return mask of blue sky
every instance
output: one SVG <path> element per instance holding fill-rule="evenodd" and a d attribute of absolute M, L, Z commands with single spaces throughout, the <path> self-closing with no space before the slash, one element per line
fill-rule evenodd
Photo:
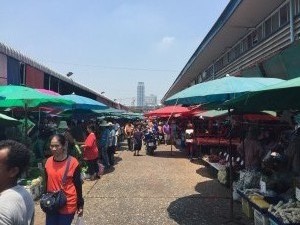
<path fill-rule="evenodd" d="M 106 96 L 111 99 L 116 99 L 123 104 L 130 104 L 132 98 L 136 98 L 137 82 L 145 82 L 145 95 L 156 94 L 158 99 L 162 98 L 226 6 L 229 0 L 142 0 L 42 0 L 10 1 L 0 0 L 0 41 L 19 51 L 46 66 L 59 73 L 65 74 L 71 70 L 74 74 L 71 79 L 99 93 L 104 91 Z"/>

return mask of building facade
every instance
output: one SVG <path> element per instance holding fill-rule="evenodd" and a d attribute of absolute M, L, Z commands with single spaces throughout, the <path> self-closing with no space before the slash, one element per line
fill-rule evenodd
<path fill-rule="evenodd" d="M 144 82 L 138 82 L 137 89 L 137 107 L 141 107 L 145 106 L 145 87 Z"/>
<path fill-rule="evenodd" d="M 157 96 L 156 96 L 152 94 L 149 96 L 145 96 L 145 106 L 153 107 L 157 106 Z"/>
<path fill-rule="evenodd" d="M 272 77 L 286 79 L 290 79 L 300 76 L 300 66 L 299 62 L 300 58 L 300 0 L 231 0 L 226 7 L 218 19 L 189 60 L 163 98 L 162 102 L 169 97 L 186 88 L 198 83 L 222 77 L 228 74 L 236 76 L 253 77 Z"/>
<path fill-rule="evenodd" d="M 96 100 L 114 108 L 119 108 L 127 110 L 127 107 L 123 106 L 88 88 L 80 84 L 75 82 L 71 79 L 50 69 L 49 68 L 38 63 L 28 57 L 1 43 L 0 44 L 0 85 L 24 85 L 29 87 L 36 88 L 51 90 L 63 95 L 68 94 L 75 93 L 78 95 L 84 96 Z"/>

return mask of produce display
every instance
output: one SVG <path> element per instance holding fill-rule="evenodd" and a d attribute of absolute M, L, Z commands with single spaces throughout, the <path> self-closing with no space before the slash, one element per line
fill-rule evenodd
<path fill-rule="evenodd" d="M 269 206 L 268 211 L 274 215 L 276 217 L 282 220 L 284 224 L 295 223 L 300 223 L 300 202 L 292 199 L 291 199 L 286 203 L 282 202 L 284 201 L 280 201 L 274 206 L 275 205 L 270 205 L 270 208 Z"/>

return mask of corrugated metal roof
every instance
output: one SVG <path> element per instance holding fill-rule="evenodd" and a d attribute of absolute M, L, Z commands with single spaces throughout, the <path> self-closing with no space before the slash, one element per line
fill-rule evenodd
<path fill-rule="evenodd" d="M 231 47 L 241 38 L 247 34 L 249 27 L 254 27 L 270 13 L 280 5 L 286 1 L 284 0 L 231 0 L 226 7 L 218 19 L 193 54 L 163 98 L 162 102 L 169 97 L 182 90 L 187 87 L 189 83 L 193 81 L 200 73 L 222 54 L 225 52 L 226 48 Z"/>

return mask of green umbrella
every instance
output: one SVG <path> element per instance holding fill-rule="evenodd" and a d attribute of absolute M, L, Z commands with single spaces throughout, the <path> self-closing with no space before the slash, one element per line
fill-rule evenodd
<path fill-rule="evenodd" d="M 24 107 L 29 108 L 47 105 L 71 105 L 75 103 L 73 101 L 64 99 L 59 96 L 48 95 L 40 92 L 35 89 L 27 87 L 21 86 L 9 85 L 5 85 L 7 86 L 0 86 L 0 95 L 5 97 L 5 99 L 4 100 L 0 100 L 0 108 L 19 107 L 26 108 Z"/>
<path fill-rule="evenodd" d="M 174 95 L 167 99 L 164 103 L 170 105 L 179 104 L 183 104 L 188 105 L 209 103 L 216 102 L 223 102 L 227 100 L 235 98 L 247 92 L 260 89 L 267 86 L 276 84 L 284 80 L 273 78 L 249 77 L 236 77 L 227 75 L 226 77 L 221 78 L 201 83 L 188 88 Z"/>
<path fill-rule="evenodd" d="M 295 78 L 290 80 L 284 81 L 274 85 L 255 91 L 250 92 L 244 95 L 237 98 L 224 103 L 222 107 L 231 108 L 243 111 L 251 111 L 272 110 L 277 111 L 281 110 L 285 110 L 289 109 L 298 110 L 300 109 L 300 78 Z"/>
<path fill-rule="evenodd" d="M 48 105 L 46 106 L 52 105 L 50 106 L 57 105 L 71 105 L 75 103 L 73 101 L 64 99 L 59 96 L 49 95 L 42 93 L 35 89 L 23 86 L 7 85 L 5 86 L 0 86 L 0 96 L 2 96 L 6 98 L 4 100 L 0 100 L 0 108 L 8 108 L 19 107 L 24 108 L 25 114 L 25 129 L 24 136 L 26 135 L 27 131 L 27 112 L 28 108 L 43 106 Z"/>

